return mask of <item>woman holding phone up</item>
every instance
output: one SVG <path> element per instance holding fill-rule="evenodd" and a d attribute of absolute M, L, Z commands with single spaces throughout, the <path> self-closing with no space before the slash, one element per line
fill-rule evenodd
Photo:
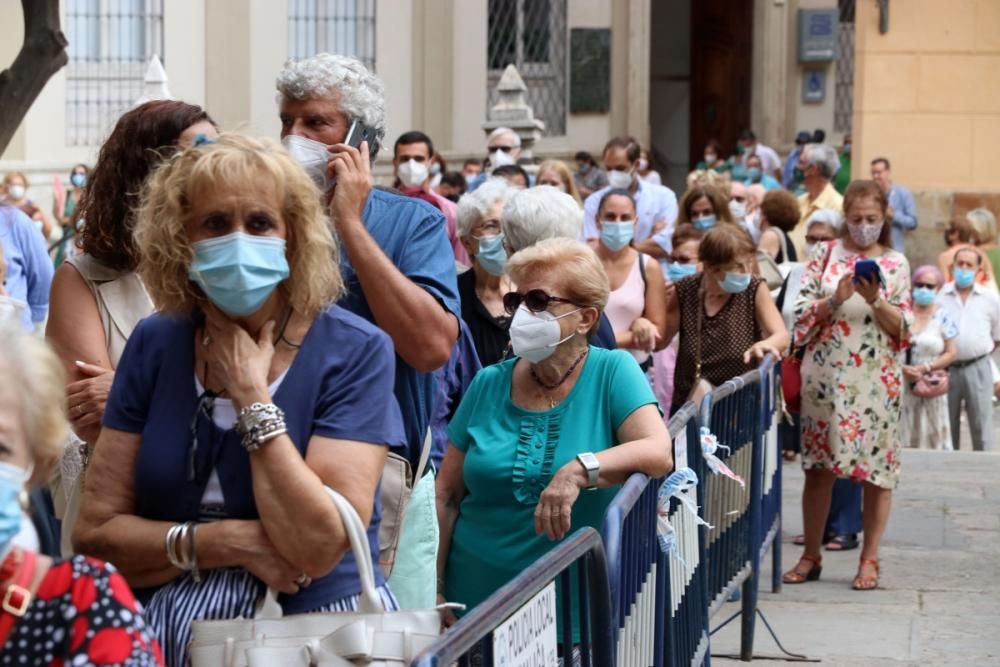
<path fill-rule="evenodd" d="M 855 590 L 871 590 L 878 586 L 879 564 L 877 558 L 879 543 L 887 523 L 892 492 L 899 478 L 899 453 L 902 442 L 902 349 L 906 347 L 912 320 L 909 268 L 906 258 L 891 248 L 891 226 L 886 223 L 887 197 L 873 181 L 855 181 L 848 187 L 844 199 L 845 225 L 838 240 L 817 245 L 810 257 L 796 305 L 795 345 L 806 349 L 802 365 L 802 448 L 806 479 L 803 494 L 805 549 L 796 566 L 784 576 L 785 583 L 795 584 L 818 579 L 821 571 L 820 548 L 835 479 L 843 477 L 864 485 L 863 527 L 864 540 L 858 572 L 852 584 Z"/>

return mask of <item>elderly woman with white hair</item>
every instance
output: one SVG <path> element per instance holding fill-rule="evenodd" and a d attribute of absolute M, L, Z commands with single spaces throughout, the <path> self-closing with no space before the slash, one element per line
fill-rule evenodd
<path fill-rule="evenodd" d="M 997 245 L 997 222 L 993 213 L 988 209 L 982 207 L 971 210 L 966 214 L 966 218 L 972 225 L 976 233 L 977 247 L 988 261 L 989 267 L 993 276 L 995 285 L 1000 289 L 1000 249 Z"/>
<path fill-rule="evenodd" d="M 47 479 L 61 452 L 69 427 L 65 418 L 65 373 L 58 358 L 43 341 L 21 331 L 18 322 L 0 322 L 0 375 L 4 380 L 0 385 L 0 601 L 0 665 L 56 665 L 111 664 L 132 666 L 163 664 L 160 651 L 144 619 L 144 615 L 123 577 L 112 565 L 81 554 L 64 560 L 54 560 L 26 546 L 19 530 L 26 524 L 22 503 L 29 487 L 38 487 Z"/>
<path fill-rule="evenodd" d="M 267 589 L 275 590 L 285 614 L 357 609 L 361 584 L 344 525 L 324 487 L 346 496 L 365 524 L 373 559 L 379 556 L 380 503 L 376 494 L 389 447 L 402 445 L 404 437 L 399 406 L 393 397 L 394 359 L 387 335 L 335 303 L 344 292 L 332 230 L 311 181 L 276 143 L 225 134 L 214 144 L 190 148 L 160 167 L 148 181 L 138 215 L 135 239 L 143 260 L 137 270 L 159 312 L 141 321 L 128 341 L 111 390 L 73 538 L 77 550 L 111 560 L 148 599 L 149 615 L 170 666 L 184 664 L 193 619 L 253 618 Z M 397 606 L 377 567 L 376 584 L 387 609 Z M 335 197 L 358 188 L 358 180 L 341 178 Z"/>
<path fill-rule="evenodd" d="M 514 191 L 504 179 L 494 178 L 461 198 L 458 207 L 458 233 L 460 241 L 473 262 L 471 269 L 458 276 L 458 288 L 462 306 L 462 318 L 471 333 L 481 365 L 487 366 L 502 360 L 505 356 L 509 343 L 508 329 L 510 320 L 503 307 L 502 297 L 513 288 L 505 270 L 507 257 L 501 225 L 501 216 L 506 200 Z"/>
<path fill-rule="evenodd" d="M 503 210 L 501 221 L 504 238 L 503 243 L 509 255 L 547 239 L 558 238 L 578 239 L 583 226 L 583 214 L 571 196 L 550 186 L 539 186 L 526 190 L 513 192 Z M 591 342 L 594 346 L 607 349 L 617 349 L 616 337 L 611 323 L 606 314 L 602 312 Z"/>
<path fill-rule="evenodd" d="M 658 479 L 672 469 L 670 439 L 648 381 L 630 353 L 596 348 L 588 341 L 609 298 L 609 280 L 593 249 L 571 238 L 554 238 L 534 244 L 510 257 L 507 270 L 518 287 L 503 298 L 507 312 L 513 316 L 510 332 L 515 358 L 479 371 L 449 426 L 450 442 L 438 480 L 438 515 L 440 524 L 439 579 L 444 600 L 465 603 L 470 610 L 551 549 L 569 533 L 584 526 L 599 527 L 605 511 L 620 484 L 636 471 Z"/>

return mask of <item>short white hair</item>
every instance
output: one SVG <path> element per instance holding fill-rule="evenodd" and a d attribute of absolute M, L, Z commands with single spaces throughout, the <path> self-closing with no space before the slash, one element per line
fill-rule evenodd
<path fill-rule="evenodd" d="M 335 98 L 341 110 L 351 119 L 356 118 L 375 130 L 378 143 L 370 148 L 372 160 L 376 156 L 386 134 L 386 122 L 383 83 L 356 58 L 328 53 L 320 53 L 308 58 L 286 61 L 276 80 L 276 85 L 280 98 L 302 101 L 316 99 Z"/>
<path fill-rule="evenodd" d="M 515 252 L 531 246 L 545 239 L 562 238 L 579 239 L 582 231 L 583 223 L 583 212 L 572 196 L 551 186 L 539 186 L 517 191 L 507 200 L 503 211 L 501 225 L 508 245 Z"/>
<path fill-rule="evenodd" d="M 809 228 L 816 224 L 826 224 L 832 229 L 835 235 L 840 233 L 842 224 L 842 216 L 840 212 L 834 209 L 828 208 L 823 208 L 817 210 L 810 215 L 806 223 L 806 227 L 807 233 Z"/>
<path fill-rule="evenodd" d="M 487 216 L 491 208 L 498 202 L 504 202 L 516 191 L 502 178 L 491 178 L 471 192 L 467 193 L 459 199 L 457 211 L 457 232 L 459 237 L 466 237 L 471 234 L 473 227 Z"/>
<path fill-rule="evenodd" d="M 966 219 L 973 227 L 976 232 L 979 244 L 995 243 L 997 235 L 997 222 L 995 216 L 986 208 L 980 207 L 969 211 L 966 215 Z"/>
<path fill-rule="evenodd" d="M 498 127 L 489 134 L 487 140 L 487 147 L 496 139 L 508 134 L 513 137 L 513 143 L 514 147 L 519 148 L 521 147 L 521 140 L 519 135 L 513 130 L 507 127 Z"/>
<path fill-rule="evenodd" d="M 803 150 L 803 158 L 808 165 L 813 165 L 818 167 L 821 175 L 827 179 L 832 179 L 838 171 L 840 167 L 840 162 L 836 151 L 833 147 L 826 144 L 812 143 L 806 145 Z"/>

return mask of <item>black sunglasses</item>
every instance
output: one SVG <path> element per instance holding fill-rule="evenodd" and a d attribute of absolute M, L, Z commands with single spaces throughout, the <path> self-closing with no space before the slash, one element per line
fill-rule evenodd
<path fill-rule="evenodd" d="M 488 147 L 488 152 L 492 153 L 499 150 L 505 153 L 508 153 L 516 147 L 512 146 L 497 145 Z"/>
<path fill-rule="evenodd" d="M 503 304 L 505 309 L 508 314 L 513 315 L 522 303 L 533 313 L 538 313 L 546 310 L 551 303 L 565 303 L 575 305 L 579 305 L 567 299 L 550 295 L 540 289 L 533 289 L 524 294 L 512 291 L 505 294 L 503 298 Z"/>
<path fill-rule="evenodd" d="M 937 284 L 919 283 L 914 283 L 913 285 L 914 289 L 921 288 L 936 290 L 938 286 Z"/>

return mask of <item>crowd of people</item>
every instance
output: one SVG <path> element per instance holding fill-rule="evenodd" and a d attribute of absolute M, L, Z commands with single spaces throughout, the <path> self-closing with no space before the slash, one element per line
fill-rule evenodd
<path fill-rule="evenodd" d="M 323 54 L 286 64 L 276 79 L 281 136 L 254 138 L 220 128 L 204 108 L 178 101 L 151 101 L 120 117 L 91 169 L 77 164 L 50 218 L 29 200 L 25 175 L 7 174 L 0 211 L 0 319 L 5 398 L 0 407 L 0 595 L 17 597 L 18 619 L 0 628 L 0 664 L 77 664 L 100 654 L 127 664 L 185 665 L 194 621 L 252 617 L 270 590 L 287 614 L 357 611 L 362 591 L 349 534 L 326 489 L 345 497 L 366 526 L 378 594 L 386 611 L 451 601 L 466 607 L 443 612 L 445 626 L 480 603 L 578 527 L 597 527 L 618 486 L 633 472 L 660 478 L 674 468 L 666 421 L 675 410 L 772 356 L 800 374 L 780 427 L 788 461 L 801 457 L 806 473 L 801 560 L 783 578 L 790 584 L 816 580 L 822 569 L 821 550 L 862 549 L 854 589 L 878 587 L 879 553 L 905 446 L 958 449 L 963 407 L 977 451 L 992 445 L 992 398 L 1000 378 L 991 356 L 1000 335 L 999 257 L 995 217 L 982 208 L 950 223 L 939 265 L 910 270 L 903 243 L 917 221 L 912 195 L 893 181 L 889 158 L 871 161 L 871 180 L 849 181 L 850 141 L 839 152 L 816 133 L 801 133 L 786 160 L 745 130 L 731 157 L 712 139 L 680 196 L 662 183 L 649 150 L 630 137 L 611 137 L 599 157 L 579 151 L 573 167 L 557 159 L 526 163 L 516 131 L 498 127 L 486 138 L 486 155 L 451 172 L 426 132 L 406 131 L 392 143 L 392 186 L 373 185 L 372 162 L 387 149 L 383 84 L 354 58 Z M 432 532 L 430 551 L 411 554 L 403 528 L 417 520 Z M 422 579 L 438 582 L 428 599 L 397 574 L 416 559 Z M 437 496 L 429 513 L 410 512 L 407 498 L 424 484 Z M 84 601 L 75 593 L 81 580 L 94 592 Z"/>

